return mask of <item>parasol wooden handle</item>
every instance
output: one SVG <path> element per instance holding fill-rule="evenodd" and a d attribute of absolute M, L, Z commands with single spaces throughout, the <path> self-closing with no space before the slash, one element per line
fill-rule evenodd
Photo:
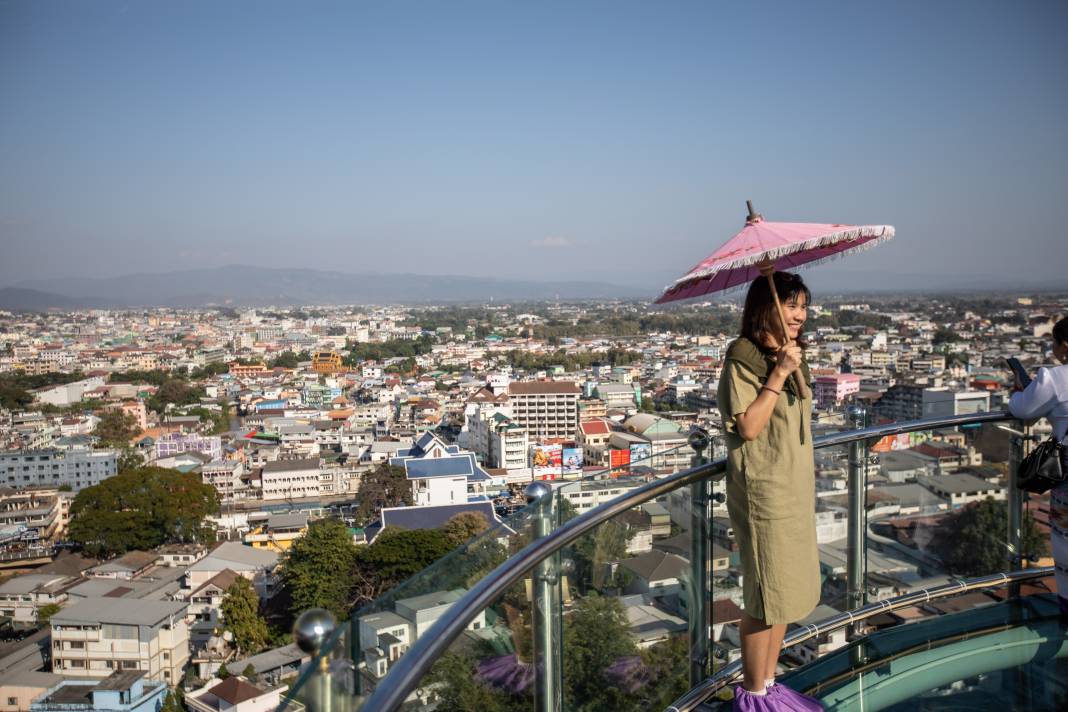
<path fill-rule="evenodd" d="M 784 311 L 774 283 L 773 276 L 775 270 L 773 265 L 763 265 L 760 269 L 761 273 L 767 278 L 780 323 L 783 338 L 782 343 L 786 345 L 790 344 L 792 340 L 790 337 Z M 800 370 L 795 370 L 792 375 L 795 382 L 795 386 L 800 397 L 805 397 L 806 393 L 805 385 L 801 377 Z"/>

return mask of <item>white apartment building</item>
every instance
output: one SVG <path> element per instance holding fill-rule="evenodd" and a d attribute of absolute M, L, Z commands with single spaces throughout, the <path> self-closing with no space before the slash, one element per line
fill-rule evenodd
<path fill-rule="evenodd" d="M 53 449 L 25 450 L 0 453 L 0 482 L 11 487 L 28 487 L 33 486 L 56 487 L 67 484 L 76 492 L 86 487 L 92 486 L 117 473 L 117 453 L 112 450 L 93 450 L 77 448 L 66 450 Z"/>
<path fill-rule="evenodd" d="M 534 382 L 511 382 L 507 388 L 508 397 L 513 413 L 513 420 L 521 426 L 533 440 L 540 441 L 551 438 L 570 439 L 575 437 L 578 423 L 578 401 L 582 392 L 574 382 L 536 381 Z"/>
<path fill-rule="evenodd" d="M 215 460 L 202 466 L 201 475 L 203 483 L 213 486 L 217 491 L 220 503 L 228 503 L 243 499 L 247 496 L 247 489 L 241 479 L 245 471 L 244 465 L 238 461 Z"/>
<path fill-rule="evenodd" d="M 176 601 L 157 601 L 116 598 L 91 598 L 62 610 L 51 617 L 52 672 L 66 676 L 104 678 L 119 670 L 143 670 L 151 680 L 174 684 L 180 680 L 189 655 L 189 638 L 185 615 L 188 603 Z"/>
<path fill-rule="evenodd" d="M 262 472 L 262 499 L 266 501 L 315 497 L 320 496 L 320 462 L 318 458 L 302 458 L 304 459 L 281 460 L 265 463 Z"/>
<path fill-rule="evenodd" d="M 990 407 L 990 393 L 986 391 L 973 390 L 955 391 L 947 387 L 924 388 L 921 398 L 922 417 L 932 417 L 970 414 L 988 411 Z"/>
<path fill-rule="evenodd" d="M 530 442 L 527 432 L 511 418 L 499 409 L 478 409 L 468 415 L 466 443 L 487 467 L 503 469 L 518 469 L 526 467 Z"/>

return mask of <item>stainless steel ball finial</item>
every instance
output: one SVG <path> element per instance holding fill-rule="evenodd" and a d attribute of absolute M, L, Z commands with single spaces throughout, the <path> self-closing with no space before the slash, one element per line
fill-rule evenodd
<path fill-rule="evenodd" d="M 317 654 L 333 633 L 337 625 L 336 619 L 329 611 L 319 608 L 315 608 L 304 611 L 295 622 L 293 632 L 296 643 L 301 650 L 310 654 Z"/>
<path fill-rule="evenodd" d="M 691 431 L 688 437 L 688 443 L 690 447 L 698 453 L 700 453 L 707 449 L 710 443 L 710 438 L 708 432 L 702 428 L 694 427 Z"/>
<path fill-rule="evenodd" d="M 541 481 L 534 481 L 525 488 L 524 493 L 527 503 L 529 504 L 546 496 L 550 495 L 552 490 L 550 486 Z"/>

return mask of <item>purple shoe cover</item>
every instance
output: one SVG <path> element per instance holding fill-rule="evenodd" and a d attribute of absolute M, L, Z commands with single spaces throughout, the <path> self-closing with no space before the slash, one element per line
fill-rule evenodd
<path fill-rule="evenodd" d="M 789 710 L 793 712 L 814 712 L 825 709 L 819 700 L 796 691 L 781 683 L 777 683 L 768 688 L 768 695 L 782 705 L 774 708 L 776 710 Z"/>

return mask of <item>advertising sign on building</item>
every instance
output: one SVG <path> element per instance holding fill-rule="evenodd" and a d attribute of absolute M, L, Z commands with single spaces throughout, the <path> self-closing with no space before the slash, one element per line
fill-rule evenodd
<path fill-rule="evenodd" d="M 582 472 L 583 458 L 583 452 L 581 448 L 562 448 L 562 469 L 564 474 L 573 474 Z"/>
<path fill-rule="evenodd" d="M 870 448 L 872 452 L 887 452 L 910 449 L 927 441 L 932 437 L 930 431 L 918 431 L 920 432 L 906 433 L 886 436 L 882 438 L 874 445 Z"/>
<path fill-rule="evenodd" d="M 632 443 L 630 447 L 630 464 L 635 465 L 639 465 L 652 466 L 651 458 L 652 452 L 651 447 L 651 443 Z"/>
<path fill-rule="evenodd" d="M 530 452 L 530 460 L 534 478 L 544 480 L 554 480 L 562 475 L 562 445 L 532 445 Z"/>
<path fill-rule="evenodd" d="M 610 466 L 612 470 L 612 476 L 616 477 L 622 472 L 626 472 L 626 469 L 630 462 L 630 450 L 616 450 L 614 449 L 610 451 Z"/>

